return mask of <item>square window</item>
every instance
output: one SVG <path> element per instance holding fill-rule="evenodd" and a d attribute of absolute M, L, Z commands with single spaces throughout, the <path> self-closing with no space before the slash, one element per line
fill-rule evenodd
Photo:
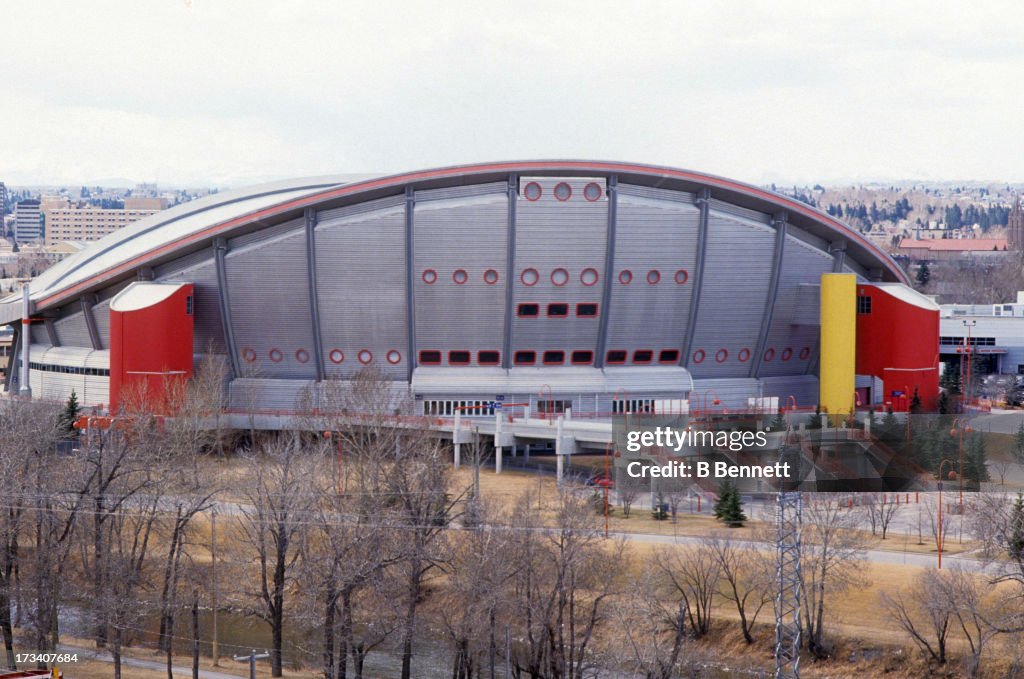
<path fill-rule="evenodd" d="M 468 365 L 471 359 L 471 355 L 469 351 L 461 350 L 456 350 L 454 351 L 450 351 L 448 357 L 448 361 L 450 365 Z"/>
<path fill-rule="evenodd" d="M 598 303 L 578 303 L 576 309 L 576 313 L 577 317 L 586 318 L 593 318 L 598 316 Z"/>
<path fill-rule="evenodd" d="M 593 352 L 589 350 L 576 350 L 571 353 L 571 363 L 574 365 L 590 365 L 593 361 Z"/>
<path fill-rule="evenodd" d="M 563 364 L 565 359 L 565 352 L 560 350 L 548 350 L 543 353 L 543 363 L 547 365 L 556 365 Z"/>
<path fill-rule="evenodd" d="M 486 350 L 478 352 L 478 363 L 481 365 L 498 365 L 500 362 L 500 351 L 494 351 Z"/>
<path fill-rule="evenodd" d="M 868 296 L 857 296 L 857 314 L 871 314 L 871 304 L 872 298 Z"/>
<path fill-rule="evenodd" d="M 518 305 L 517 312 L 517 316 L 522 317 L 537 317 L 539 314 L 539 305 L 534 303 L 523 303 Z"/>
<path fill-rule="evenodd" d="M 419 363 L 422 365 L 439 365 L 441 362 L 441 352 L 437 350 L 423 350 L 419 352 Z"/>
<path fill-rule="evenodd" d="M 653 359 L 653 350 L 643 349 L 645 350 L 637 350 L 633 352 L 633 363 L 638 364 L 645 364 L 650 363 Z"/>
<path fill-rule="evenodd" d="M 611 364 L 623 364 L 626 362 L 627 354 L 626 350 L 609 350 L 606 355 L 606 363 Z"/>
<path fill-rule="evenodd" d="M 514 355 L 514 364 L 519 365 L 533 365 L 536 361 L 536 353 L 533 351 L 523 350 L 525 351 L 516 351 Z"/>
<path fill-rule="evenodd" d="M 678 349 L 667 349 L 659 351 L 658 363 L 678 363 L 680 353 Z"/>
<path fill-rule="evenodd" d="M 547 315 L 550 317 L 568 317 L 568 304 L 564 303 L 552 303 L 547 305 Z"/>

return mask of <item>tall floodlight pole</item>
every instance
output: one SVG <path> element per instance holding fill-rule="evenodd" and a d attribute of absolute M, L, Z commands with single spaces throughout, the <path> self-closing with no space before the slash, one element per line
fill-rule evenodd
<path fill-rule="evenodd" d="M 791 482 L 784 482 L 777 495 L 776 516 L 776 590 L 774 602 L 775 622 L 775 645 L 774 649 L 775 667 L 774 678 L 779 679 L 798 679 L 801 642 L 801 545 L 802 499 L 799 489 L 800 481 L 799 469 L 800 453 L 792 455 L 788 445 L 782 445 L 779 456 L 780 462 L 789 462 L 794 475 Z"/>
<path fill-rule="evenodd" d="M 30 330 L 31 318 L 31 308 L 29 284 L 25 283 L 22 288 L 23 296 L 22 307 L 23 311 L 21 337 L 21 363 L 19 377 L 20 382 L 19 395 L 25 398 L 31 398 L 30 373 L 30 356 L 31 334 Z"/>

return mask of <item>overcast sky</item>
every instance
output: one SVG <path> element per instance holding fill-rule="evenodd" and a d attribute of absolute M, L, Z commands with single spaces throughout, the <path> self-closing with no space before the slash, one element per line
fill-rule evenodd
<path fill-rule="evenodd" d="M 684 2 L 441 2 L 431 3 L 174 0 L 55 2 L 21 0 L 4 4 L 0 57 L 2 72 L 0 182 L 76 184 L 114 178 L 182 185 L 238 185 L 285 176 L 400 171 L 486 160 L 567 157 L 648 162 L 711 172 L 755 183 L 903 179 L 1024 181 L 1024 95 L 1024 6 L 1016 2 Z"/>

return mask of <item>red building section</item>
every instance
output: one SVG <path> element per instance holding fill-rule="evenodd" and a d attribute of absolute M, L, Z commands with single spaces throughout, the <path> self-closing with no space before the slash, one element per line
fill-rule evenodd
<path fill-rule="evenodd" d="M 120 406 L 127 400 L 146 399 L 148 407 L 159 413 L 167 407 L 166 397 L 171 386 L 182 383 L 192 376 L 193 356 L 193 285 L 189 283 L 168 284 L 135 282 L 112 299 L 110 306 L 110 412 L 116 414 Z"/>
<path fill-rule="evenodd" d="M 883 394 L 869 394 L 859 389 L 860 401 L 865 404 L 878 401 L 891 404 L 894 411 L 906 411 L 909 407 L 916 389 L 921 402 L 922 412 L 936 412 L 939 392 L 939 307 L 928 298 L 908 287 L 898 283 L 858 284 L 856 339 L 856 374 L 874 376 L 883 379 Z"/>

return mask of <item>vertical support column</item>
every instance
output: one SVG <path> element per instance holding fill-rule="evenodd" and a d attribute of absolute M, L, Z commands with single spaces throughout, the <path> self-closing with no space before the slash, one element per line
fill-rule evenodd
<path fill-rule="evenodd" d="M 225 258 L 228 248 L 226 238 L 217 238 L 214 242 L 214 255 L 218 289 L 218 304 L 221 316 L 225 341 L 233 372 L 234 377 L 240 377 L 242 373 L 236 344 L 233 332 L 233 324 L 231 318 L 231 309 L 226 270 Z"/>
<path fill-rule="evenodd" d="M 324 380 L 326 372 L 322 344 L 318 296 L 316 262 L 315 229 L 317 222 L 317 211 L 311 207 L 307 207 L 304 212 L 307 253 L 307 276 L 315 359 L 316 377 L 317 382 Z"/>
<path fill-rule="evenodd" d="M 530 458 L 530 445 L 531 444 L 527 443 L 524 448 L 524 462 L 528 462 Z"/>
<path fill-rule="evenodd" d="M 608 177 L 607 191 L 608 201 L 606 251 L 601 300 L 599 310 L 600 320 L 595 355 L 595 368 L 604 369 L 608 327 L 610 320 L 610 305 L 613 279 L 617 221 L 617 175 L 612 175 Z"/>
<path fill-rule="evenodd" d="M 91 344 L 93 349 L 99 350 L 103 349 L 102 343 L 95 320 L 93 313 L 93 306 L 95 303 L 95 297 L 91 296 L 83 296 L 80 301 L 84 320 L 86 324 Z"/>
<path fill-rule="evenodd" d="M 503 457 L 502 436 L 502 413 L 500 409 L 495 411 L 496 422 L 495 431 L 495 474 L 501 474 L 502 470 Z"/>
<path fill-rule="evenodd" d="M 820 404 L 831 418 L 852 413 L 854 404 L 856 345 L 856 276 L 852 274 L 832 274 L 821 275 L 820 318 L 821 322 L 820 357 Z"/>
<path fill-rule="evenodd" d="M 31 305 L 29 283 L 24 283 L 22 290 L 23 295 L 22 304 L 21 360 L 19 379 L 19 396 L 26 398 L 31 398 L 32 394 L 30 382 L 30 355 L 31 335 L 30 331 L 31 317 Z"/>
<path fill-rule="evenodd" d="M 52 318 L 45 318 L 43 322 L 50 344 L 55 347 L 60 346 L 59 338 L 56 331 L 54 322 Z"/>
<path fill-rule="evenodd" d="M 453 465 L 457 470 L 461 465 L 461 444 L 460 440 L 461 422 L 461 410 L 456 410 L 454 418 L 453 437 L 453 446 L 454 450 Z"/>
<path fill-rule="evenodd" d="M 690 352 L 697 325 L 705 264 L 705 256 L 707 245 L 707 236 L 709 225 L 710 197 L 710 189 L 702 188 L 697 195 L 696 201 L 699 211 L 699 216 L 695 260 L 695 268 L 686 333 L 683 342 L 680 360 L 680 365 L 687 367 L 690 360 Z"/>
<path fill-rule="evenodd" d="M 772 224 L 776 231 L 776 237 L 771 274 L 765 308 L 756 349 L 752 358 L 749 377 L 753 378 L 757 377 L 771 328 L 781 272 L 787 233 L 787 214 L 782 211 L 773 216 Z"/>
<path fill-rule="evenodd" d="M 411 384 L 416 362 L 415 347 L 416 347 L 414 271 L 414 219 L 415 195 L 412 186 L 407 186 L 405 193 L 406 197 L 405 212 L 405 237 L 406 277 L 407 325 L 407 380 Z"/>
<path fill-rule="evenodd" d="M 562 483 L 564 474 L 564 464 L 563 445 L 562 441 L 563 437 L 563 418 L 559 417 L 556 423 L 555 454 L 556 454 L 556 480 L 559 485 Z"/>
<path fill-rule="evenodd" d="M 512 366 L 512 338 L 515 268 L 516 216 L 516 209 L 518 194 L 518 176 L 513 174 L 509 176 L 507 190 L 508 196 L 507 217 L 508 221 L 507 230 L 506 260 L 504 326 L 502 358 L 502 367 L 507 370 Z"/>
<path fill-rule="evenodd" d="M 834 261 L 833 266 L 833 273 L 842 273 L 845 262 L 845 250 L 846 244 L 842 241 L 835 243 L 830 243 L 829 249 L 833 256 Z"/>

